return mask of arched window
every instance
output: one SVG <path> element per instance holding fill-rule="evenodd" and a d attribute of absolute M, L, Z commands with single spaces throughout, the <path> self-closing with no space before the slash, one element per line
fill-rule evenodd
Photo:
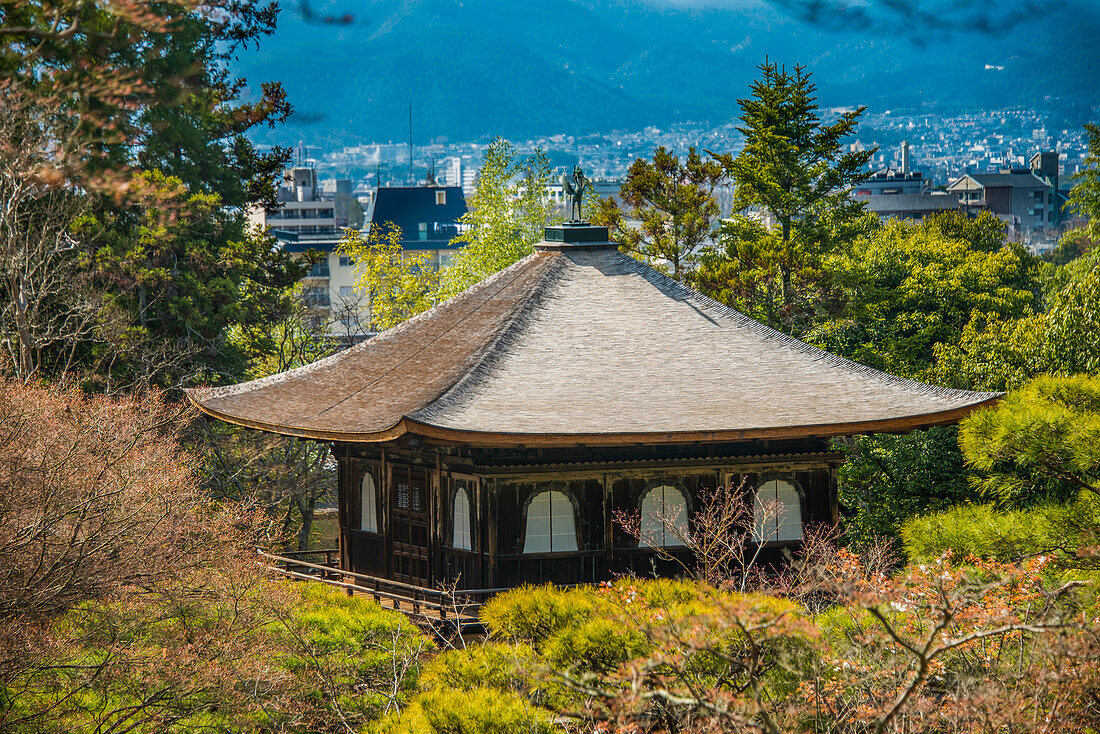
<path fill-rule="evenodd" d="M 561 552 L 574 551 L 578 550 L 577 546 L 573 505 L 566 494 L 560 491 L 548 490 L 539 493 L 533 497 L 529 504 L 527 512 L 526 529 L 523 553 Z"/>
<path fill-rule="evenodd" d="M 465 487 L 459 487 L 456 492 L 454 498 L 452 519 L 453 521 L 452 548 L 471 550 L 471 528 L 470 505 L 468 493 Z"/>
<path fill-rule="evenodd" d="M 802 519 L 801 496 L 798 490 L 789 482 L 782 480 L 769 480 L 758 486 L 754 501 L 753 540 L 757 542 L 789 541 L 802 539 Z"/>
<path fill-rule="evenodd" d="M 639 547 L 654 547 L 683 546 L 688 531 L 687 501 L 682 491 L 674 486 L 663 485 L 650 488 L 642 498 Z"/>
<path fill-rule="evenodd" d="M 372 472 L 368 470 L 362 475 L 360 505 L 361 512 L 360 523 L 360 530 L 370 532 L 378 532 L 376 497 L 376 487 Z"/>

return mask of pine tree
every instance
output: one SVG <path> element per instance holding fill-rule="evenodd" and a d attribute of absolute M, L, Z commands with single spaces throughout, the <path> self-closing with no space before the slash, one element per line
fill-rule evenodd
<path fill-rule="evenodd" d="M 862 205 L 849 198 L 851 187 L 866 179 L 866 165 L 875 151 L 843 152 L 843 140 L 852 134 L 865 107 L 843 113 L 834 122 L 824 123 L 819 116 L 814 84 L 805 68 L 797 65 L 792 72 L 767 61 L 759 67 L 763 77 L 752 84 L 752 96 L 739 101 L 745 146 L 739 154 L 713 155 L 734 183 L 734 211 L 738 213 L 722 226 L 720 247 L 705 256 L 697 279 L 702 288 L 775 327 L 794 333 L 821 291 L 822 275 L 818 266 L 820 256 L 851 236 L 866 221 Z"/>
<path fill-rule="evenodd" d="M 613 237 L 627 250 L 658 266 L 667 263 L 674 278 L 683 282 L 694 266 L 697 252 L 711 234 L 719 208 L 713 196 L 713 189 L 724 176 L 722 166 L 715 161 L 702 159 L 692 146 L 684 163 L 662 146 L 654 151 L 652 162 L 639 158 L 631 166 L 620 191 L 623 202 L 628 208 L 624 211 L 612 197 L 598 200 L 593 222 L 611 227 Z M 640 229 L 627 224 L 627 219 L 640 221 Z"/>

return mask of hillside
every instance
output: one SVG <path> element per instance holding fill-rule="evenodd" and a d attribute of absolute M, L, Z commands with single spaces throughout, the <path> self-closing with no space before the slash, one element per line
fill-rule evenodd
<path fill-rule="evenodd" d="M 1007 29 L 929 33 L 913 28 L 908 32 L 811 21 L 775 9 L 799 3 L 727 2 L 721 7 L 618 0 L 330 0 L 321 7 L 306 6 L 314 16 L 351 14 L 351 24 L 307 22 L 298 3 L 285 4 L 279 31 L 241 59 L 238 70 L 253 82 L 282 80 L 297 111 L 288 126 L 256 136 L 267 142 L 294 142 L 302 138 L 319 144 L 407 138 L 408 103 L 414 106 L 417 139 L 476 139 L 497 134 L 516 137 L 559 132 L 579 133 L 690 120 L 722 121 L 731 117 L 763 57 L 807 65 L 814 71 L 823 106 L 855 104 L 934 111 L 1038 104 L 1089 106 L 1099 103 L 1100 54 L 1091 40 L 1100 35 L 1097 7 L 1079 0 Z"/>

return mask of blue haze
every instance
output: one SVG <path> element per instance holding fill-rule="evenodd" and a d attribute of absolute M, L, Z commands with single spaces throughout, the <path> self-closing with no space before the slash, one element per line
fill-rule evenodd
<path fill-rule="evenodd" d="M 255 135 L 260 142 L 289 144 L 302 140 L 328 147 L 366 140 L 406 140 L 409 102 L 414 106 L 416 139 L 480 140 L 496 134 L 517 138 L 565 132 L 576 134 L 694 121 L 718 124 L 730 121 L 764 57 L 790 65 L 801 63 L 813 71 L 822 106 L 855 106 L 943 114 L 1013 106 L 1054 110 L 1058 126 L 1076 126 L 1099 115 L 1092 108 L 1100 103 L 1100 3 L 1084 0 L 1049 3 L 1032 1 L 915 0 L 900 4 L 881 0 L 325 0 L 284 0 L 280 30 L 241 58 L 238 70 L 252 82 L 282 81 L 297 112 L 287 125 Z"/>

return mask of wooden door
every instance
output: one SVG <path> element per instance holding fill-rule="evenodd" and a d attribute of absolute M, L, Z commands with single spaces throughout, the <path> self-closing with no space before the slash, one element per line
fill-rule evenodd
<path fill-rule="evenodd" d="M 393 578 L 398 581 L 424 586 L 430 586 L 429 526 L 429 506 L 428 475 L 424 471 L 408 467 L 392 466 L 392 540 Z"/>

